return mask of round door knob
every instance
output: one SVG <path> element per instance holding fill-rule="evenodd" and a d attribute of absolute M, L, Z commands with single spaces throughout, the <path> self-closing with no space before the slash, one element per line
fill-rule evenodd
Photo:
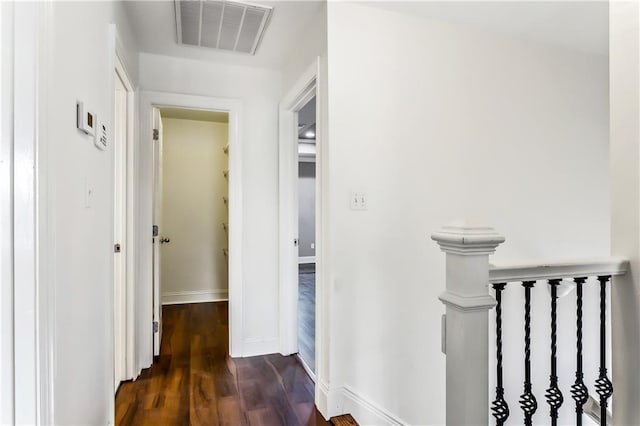
<path fill-rule="evenodd" d="M 167 238 L 163 237 L 160 239 L 160 243 L 163 244 L 168 243 L 170 242 L 170 238 Z"/>

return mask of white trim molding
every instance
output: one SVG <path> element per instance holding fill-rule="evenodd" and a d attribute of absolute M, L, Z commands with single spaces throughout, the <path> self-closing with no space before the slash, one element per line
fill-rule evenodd
<path fill-rule="evenodd" d="M 14 424 L 14 345 L 13 296 L 13 180 L 13 95 L 14 87 L 13 70 L 14 66 L 13 62 L 14 54 L 13 4 L 9 2 L 0 2 L 0 167 L 0 424 Z"/>
<path fill-rule="evenodd" d="M 250 338 L 244 339 L 243 344 L 243 350 L 242 357 L 248 357 L 269 354 L 277 353 L 279 346 L 279 339 L 275 337 L 271 338 Z"/>
<path fill-rule="evenodd" d="M 298 178 L 299 144 L 297 135 L 298 123 L 298 111 L 316 95 L 318 67 L 315 62 L 304 73 L 287 93 L 280 103 L 279 112 L 279 240 L 280 312 L 279 326 L 280 334 L 280 352 L 284 355 L 288 355 L 298 352 L 297 319 L 298 279 L 298 248 L 294 242 L 298 237 Z"/>
<path fill-rule="evenodd" d="M 345 414 L 345 411 L 343 411 L 344 401 L 343 387 L 338 387 L 330 388 L 329 384 L 324 380 L 320 379 L 318 374 L 316 372 L 315 390 L 316 394 L 315 399 L 316 406 L 325 419 L 329 420 L 330 417 Z"/>
<path fill-rule="evenodd" d="M 496 299 L 489 295 L 465 296 L 452 291 L 448 291 L 442 293 L 439 297 L 440 301 L 447 306 L 463 312 L 480 311 L 485 311 L 490 310 L 497 305 Z"/>
<path fill-rule="evenodd" d="M 193 303 L 218 302 L 228 300 L 228 289 L 215 289 L 213 290 L 185 291 L 167 292 L 162 292 L 162 305 L 184 304 Z"/>
<path fill-rule="evenodd" d="M 344 398 L 342 412 L 351 414 L 354 419 L 360 424 L 367 425 L 405 425 L 409 424 L 396 415 L 391 413 L 376 403 L 366 396 L 358 392 L 349 385 L 344 385 L 342 389 L 343 397 Z"/>
<path fill-rule="evenodd" d="M 135 301 L 136 245 L 137 183 L 136 149 L 137 143 L 137 89 L 132 80 L 125 59 L 124 48 L 116 24 L 111 24 L 113 51 L 113 65 L 117 73 L 121 78 L 126 89 L 127 126 L 126 131 L 126 239 L 127 245 L 125 251 L 126 258 L 125 313 L 125 330 L 126 334 L 125 355 L 125 375 L 127 379 L 135 378 L 135 320 Z"/>
<path fill-rule="evenodd" d="M 309 377 L 314 383 L 316 382 L 316 378 L 315 373 L 314 373 L 306 362 L 299 353 L 295 354 L 295 355 L 298 359 L 298 361 L 305 371 Z"/>
<path fill-rule="evenodd" d="M 3 136 L 10 131 L 8 151 L 3 148 L 3 155 L 11 151 L 13 167 L 8 173 L 12 178 L 9 184 L 12 200 L 9 217 L 3 219 L 12 227 L 8 250 L 3 250 L 3 265 L 6 265 L 4 257 L 11 257 L 12 279 L 2 280 L 0 296 L 12 295 L 12 323 L 8 324 L 13 342 L 2 349 L 13 349 L 11 372 L 2 379 L 2 390 L 6 391 L 4 379 L 13 380 L 13 389 L 2 394 L 2 412 L 6 408 L 5 403 L 12 405 L 10 413 L 2 413 L 1 423 L 8 419 L 13 424 L 53 424 L 53 390 L 54 342 L 53 315 L 54 261 L 51 248 L 54 240 L 52 236 L 49 189 L 53 185 L 48 176 L 47 114 L 50 71 L 52 64 L 51 49 L 47 49 L 51 36 L 52 2 L 30 3 L 17 2 L 9 6 L 2 4 L 3 22 L 13 24 L 2 31 L 2 77 L 3 89 L 12 92 L 2 96 L 2 104 Z"/>
<path fill-rule="evenodd" d="M 602 258 L 591 258 L 515 264 L 490 265 L 489 276 L 491 283 L 504 283 L 518 281 L 571 278 L 578 277 L 607 276 L 614 276 L 626 274 L 629 268 L 629 262 L 627 259 L 615 257 L 604 257 Z"/>

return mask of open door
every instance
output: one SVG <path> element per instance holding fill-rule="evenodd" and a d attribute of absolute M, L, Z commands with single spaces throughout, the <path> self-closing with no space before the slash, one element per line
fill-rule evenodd
<path fill-rule="evenodd" d="M 127 253 L 129 249 L 129 241 L 126 240 L 127 228 L 127 121 L 128 114 L 127 107 L 127 89 L 117 69 L 114 73 L 115 88 L 114 135 L 113 141 L 114 157 L 114 370 L 115 379 L 114 383 L 116 392 L 121 382 L 127 378 L 127 371 L 126 367 L 127 335 L 126 315 L 127 309 Z"/>
<path fill-rule="evenodd" d="M 154 225 L 153 240 L 153 355 L 159 357 L 162 331 L 162 311 L 161 288 L 161 246 L 166 240 L 161 236 L 162 228 L 161 212 L 162 200 L 162 136 L 163 132 L 160 111 L 158 108 L 153 108 L 153 214 L 153 221 Z"/>

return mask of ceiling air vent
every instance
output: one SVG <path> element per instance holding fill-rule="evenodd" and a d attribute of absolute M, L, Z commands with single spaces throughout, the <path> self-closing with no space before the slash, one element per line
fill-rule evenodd
<path fill-rule="evenodd" d="M 270 17 L 272 9 L 268 7 L 249 4 L 232 1 L 208 0 L 175 0 L 178 44 L 181 44 L 254 54 L 260 42 Z"/>

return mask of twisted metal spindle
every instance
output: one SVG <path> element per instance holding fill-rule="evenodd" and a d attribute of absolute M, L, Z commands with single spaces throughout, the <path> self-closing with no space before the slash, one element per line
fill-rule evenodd
<path fill-rule="evenodd" d="M 550 385 L 545 394 L 546 400 L 550 407 L 550 413 L 552 426 L 557 426 L 558 411 L 564 400 L 562 393 L 558 387 L 557 366 L 557 287 L 560 283 L 561 279 L 552 279 L 547 282 L 550 285 L 551 295 L 551 364 Z"/>
<path fill-rule="evenodd" d="M 576 426 L 582 426 L 583 405 L 588 401 L 588 390 L 583 380 L 584 376 L 583 371 L 583 362 L 582 325 L 583 286 L 586 281 L 586 277 L 577 277 L 573 279 L 576 284 L 576 319 L 577 359 L 576 378 L 574 383 L 571 387 L 571 393 L 576 405 Z"/>
<path fill-rule="evenodd" d="M 493 415 L 496 419 L 497 426 L 503 426 L 509 415 L 509 407 L 504 397 L 502 357 L 502 304 L 501 300 L 503 291 L 507 283 L 497 283 L 492 285 L 495 291 L 497 304 L 496 307 L 496 336 L 497 366 L 496 371 L 497 375 L 496 390 L 496 399 L 493 401 L 491 409 Z"/>
<path fill-rule="evenodd" d="M 525 374 L 524 391 L 519 400 L 520 406 L 524 413 L 524 418 L 525 426 L 532 426 L 532 418 L 537 409 L 537 402 L 535 397 L 532 392 L 531 373 L 531 301 L 531 288 L 535 285 L 535 281 L 524 281 L 522 284 L 525 290 L 525 326 Z"/>
<path fill-rule="evenodd" d="M 596 381 L 595 387 L 600 399 L 601 417 L 601 425 L 607 426 L 607 410 L 608 400 L 612 395 L 613 391 L 613 387 L 611 382 L 607 376 L 606 359 L 606 285 L 612 276 L 598 276 L 598 280 L 600 283 L 600 360 L 599 377 Z"/>

